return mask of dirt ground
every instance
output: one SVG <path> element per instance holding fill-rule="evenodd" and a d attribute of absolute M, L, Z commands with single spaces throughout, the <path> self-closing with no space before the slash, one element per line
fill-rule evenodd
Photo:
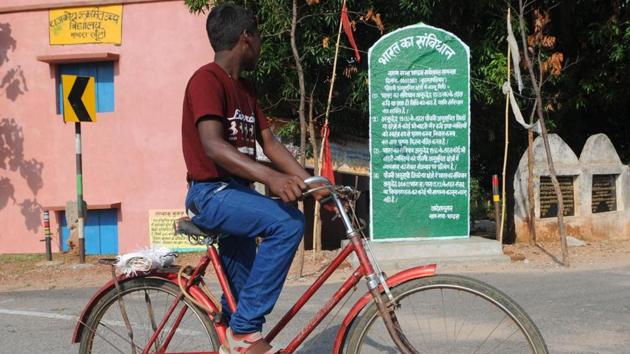
<path fill-rule="evenodd" d="M 598 241 L 581 246 L 569 248 L 569 267 L 560 266 L 561 253 L 558 242 L 545 242 L 533 247 L 526 244 L 508 245 L 504 246 L 504 253 L 513 260 L 503 264 L 480 264 L 448 263 L 440 266 L 439 271 L 451 273 L 482 272 L 561 271 L 568 271 L 595 268 L 603 268 L 630 265 L 630 241 Z M 53 254 L 53 262 L 46 262 L 42 254 L 13 254 L 9 255 L 0 255 L 0 291 L 32 290 L 41 289 L 88 287 L 99 287 L 112 277 L 110 267 L 97 264 L 99 257 L 88 256 L 85 264 L 79 264 L 77 255 L 61 254 Z M 307 284 L 312 281 L 336 255 L 336 251 L 322 251 L 317 254 L 306 251 L 302 278 L 298 276 L 298 268 L 294 261 L 289 277 L 288 284 Z M 178 256 L 176 263 L 182 265 L 194 265 L 200 257 L 201 253 L 183 253 Z M 348 263 L 344 263 L 341 268 L 333 275 L 333 279 L 342 279 L 353 270 Z"/>
<path fill-rule="evenodd" d="M 542 242 L 533 246 L 523 243 L 512 245 L 505 245 L 503 249 L 505 255 L 510 256 L 511 262 L 503 264 L 447 264 L 439 268 L 444 272 L 527 272 L 550 271 L 580 271 L 590 269 L 602 269 L 615 268 L 630 265 L 630 240 L 625 241 L 608 241 L 586 242 L 584 246 L 568 247 L 568 267 L 561 264 L 562 259 L 559 241 L 553 242 Z"/>
<path fill-rule="evenodd" d="M 85 264 L 80 264 L 78 256 L 72 254 L 54 253 L 52 262 L 45 261 L 45 256 L 41 254 L 10 254 L 0 255 L 0 291 L 35 290 L 61 288 L 99 287 L 112 277 L 110 266 L 97 263 L 102 256 L 87 256 Z M 296 261 L 292 266 L 288 279 L 289 283 L 304 283 L 315 278 L 336 255 L 337 251 L 322 251 L 315 255 L 308 250 L 305 255 L 305 260 L 302 272 L 302 277 L 298 276 L 298 269 Z M 196 265 L 203 253 L 197 252 L 193 253 L 179 253 L 175 263 L 179 265 Z M 340 278 L 350 273 L 350 263 L 344 263 L 333 278 Z M 210 264 L 205 278 L 213 279 L 213 272 Z"/>

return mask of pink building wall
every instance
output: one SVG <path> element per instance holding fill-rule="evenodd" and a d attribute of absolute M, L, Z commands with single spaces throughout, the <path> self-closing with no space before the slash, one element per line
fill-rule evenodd
<path fill-rule="evenodd" d="M 55 65 L 38 61 L 35 57 L 44 55 L 107 52 L 119 54 L 120 58 L 114 65 L 115 112 L 97 113 L 97 123 L 82 123 L 83 142 L 84 198 L 89 205 L 121 203 L 118 226 L 119 252 L 125 252 L 148 244 L 148 209 L 181 209 L 186 191 L 185 168 L 181 152 L 180 134 L 181 106 L 186 82 L 195 69 L 211 60 L 213 54 L 205 34 L 205 15 L 191 15 L 182 0 L 157 2 L 125 4 L 123 8 L 121 45 L 79 45 L 49 46 L 48 10 L 0 13 L 0 24 L 3 30 L 0 40 L 0 55 L 6 51 L 7 62 L 0 63 L 0 81 L 12 74 L 0 90 L 0 147 L 9 145 L 10 151 L 0 151 L 0 253 L 44 252 L 41 212 L 43 207 L 65 205 L 66 201 L 76 199 L 75 182 L 74 124 L 64 124 L 61 115 L 56 114 Z M 0 8 L 35 3 L 58 3 L 59 0 L 35 1 L 3 0 Z M 59 250 L 59 223 L 51 212 L 54 252 Z"/>

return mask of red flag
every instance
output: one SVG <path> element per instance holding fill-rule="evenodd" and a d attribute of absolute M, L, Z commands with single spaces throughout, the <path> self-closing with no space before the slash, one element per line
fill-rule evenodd
<path fill-rule="evenodd" d="M 352 29 L 348 15 L 345 0 L 343 4 L 341 16 L 341 20 L 344 31 L 351 45 L 355 52 L 355 57 L 359 63 L 361 57 L 357 46 L 354 38 Z"/>
<path fill-rule="evenodd" d="M 322 133 L 323 137 L 322 141 L 323 145 L 323 155 L 321 159 L 322 165 L 320 171 L 320 175 L 327 178 L 333 184 L 335 184 L 335 180 L 330 149 L 329 142 L 329 137 L 330 131 L 326 122 L 322 128 Z"/>

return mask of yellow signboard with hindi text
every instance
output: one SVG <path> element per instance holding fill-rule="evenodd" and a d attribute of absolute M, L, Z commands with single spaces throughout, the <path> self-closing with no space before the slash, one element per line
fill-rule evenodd
<path fill-rule="evenodd" d="M 186 216 L 186 212 L 184 210 L 174 209 L 160 209 L 156 210 L 152 209 L 149 212 L 149 238 L 152 246 L 159 246 L 168 248 L 173 251 L 182 252 L 202 251 L 206 250 L 206 246 L 200 245 L 192 245 L 185 236 L 179 235 L 175 235 L 173 225 L 174 221 L 181 217 Z"/>
<path fill-rule="evenodd" d="M 109 5 L 105 6 L 76 7 L 70 8 L 54 9 L 49 11 L 49 36 L 51 45 L 63 45 L 97 43 L 104 43 L 121 44 L 122 36 L 122 9 L 123 5 Z"/>

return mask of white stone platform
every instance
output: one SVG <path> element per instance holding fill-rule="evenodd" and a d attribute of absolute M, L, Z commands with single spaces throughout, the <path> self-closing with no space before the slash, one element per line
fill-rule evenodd
<path fill-rule="evenodd" d="M 390 272 L 416 266 L 434 263 L 441 264 L 464 263 L 479 264 L 506 263 L 510 262 L 510 258 L 503 254 L 501 246 L 498 241 L 475 236 L 469 238 L 440 240 L 403 241 L 397 242 L 374 242 L 370 243 L 377 259 L 383 269 Z M 349 258 L 353 266 L 358 266 L 358 261 L 354 255 Z"/>

